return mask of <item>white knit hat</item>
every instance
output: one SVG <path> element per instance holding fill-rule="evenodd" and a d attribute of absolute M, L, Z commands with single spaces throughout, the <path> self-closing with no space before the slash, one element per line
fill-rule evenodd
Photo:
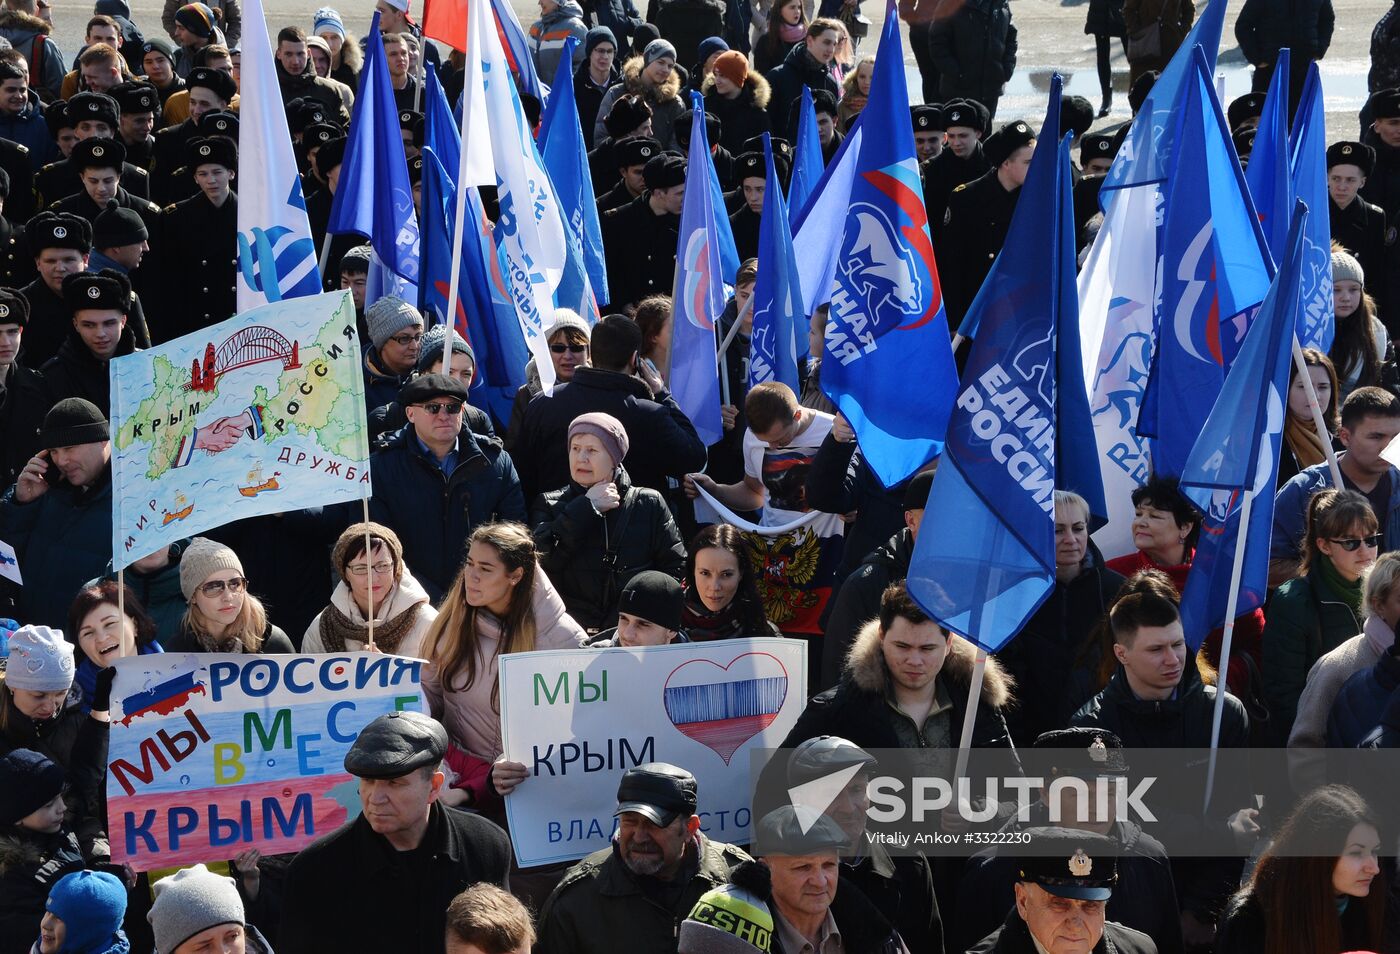
<path fill-rule="evenodd" d="M 66 641 L 62 632 L 43 625 L 19 627 L 9 638 L 10 655 L 6 672 L 6 683 L 10 688 L 41 692 L 67 691 L 72 686 L 75 670 L 73 645 Z"/>

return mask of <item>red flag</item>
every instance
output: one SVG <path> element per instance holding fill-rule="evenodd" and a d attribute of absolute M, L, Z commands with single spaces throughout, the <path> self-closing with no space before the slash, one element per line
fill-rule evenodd
<path fill-rule="evenodd" d="M 461 52 L 465 52 L 467 47 L 468 13 L 466 0 L 426 0 L 422 16 L 421 27 L 425 36 L 444 43 Z"/>

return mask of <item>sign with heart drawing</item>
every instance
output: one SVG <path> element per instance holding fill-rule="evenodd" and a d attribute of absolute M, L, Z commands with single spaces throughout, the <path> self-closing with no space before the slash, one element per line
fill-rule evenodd
<path fill-rule="evenodd" d="M 618 783 L 625 769 L 647 762 L 664 762 L 684 768 L 696 776 L 701 829 L 709 838 L 730 843 L 748 843 L 751 823 L 750 751 L 778 747 L 797 721 L 807 698 L 807 646 L 803 641 L 768 637 L 648 647 L 541 651 L 500 657 L 500 699 L 504 758 L 524 764 L 530 774 L 505 802 L 517 859 L 523 867 L 576 859 L 608 846 L 614 830 Z"/>

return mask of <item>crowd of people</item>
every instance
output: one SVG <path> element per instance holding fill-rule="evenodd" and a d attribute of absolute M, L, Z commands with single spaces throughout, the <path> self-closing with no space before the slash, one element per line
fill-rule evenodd
<path fill-rule="evenodd" d="M 235 312 L 241 4 L 167 1 L 160 26 L 144 36 L 124 0 L 98 0 L 75 58 L 60 53 L 43 0 L 2 0 L 0 69 L 0 540 L 13 547 L 25 583 L 0 579 L 7 663 L 0 689 L 0 954 L 395 951 L 488 954 L 947 952 L 1323 952 L 1400 950 L 1392 793 L 1329 772 L 1325 751 L 1400 747 L 1400 470 L 1382 454 L 1400 432 L 1394 349 L 1400 302 L 1400 23 L 1390 11 L 1376 28 L 1362 135 L 1327 148 L 1336 333 L 1330 352 L 1306 350 L 1290 384 L 1270 552 L 1268 604 L 1236 619 L 1227 666 L 1220 633 L 1185 634 L 1179 610 L 1202 520 L 1171 478 L 1153 475 L 1133 493 L 1132 552 L 1105 555 L 1090 535 L 1090 505 L 1070 488 L 1055 492 L 1055 585 L 1048 599 L 980 673 L 975 647 L 928 616 L 904 587 L 923 524 L 938 461 L 895 488 L 883 486 L 820 384 L 820 357 L 803 364 L 800 387 L 747 383 L 768 133 L 778 181 L 788 181 L 803 89 L 810 89 L 826 162 L 867 104 L 875 59 L 858 51 L 870 25 L 857 1 L 747 0 L 541 0 L 528 51 L 547 82 L 571 47 L 577 108 L 600 212 L 610 294 L 595 322 L 560 308 L 546 323 L 552 389 L 532 359 L 508 407 L 474 406 L 472 345 L 410 300 L 366 297 L 371 251 L 353 236 L 326 235 L 366 43 L 382 43 L 417 201 L 424 65 L 432 63 L 452 101 L 462 89 L 462 58 L 425 39 L 405 0 L 378 0 L 380 35 L 358 40 L 334 8 L 275 31 L 276 70 L 327 290 L 349 289 L 359 325 L 373 479 L 367 514 L 340 505 L 238 520 L 113 569 L 109 361 L 230 318 Z M 151 653 L 321 654 L 367 650 L 422 659 L 428 715 L 403 711 L 371 721 L 345 757 L 363 811 L 295 856 L 243 851 L 223 862 L 141 874 L 111 862 L 105 789 L 114 660 Z M 763 780 L 785 790 L 843 768 L 854 774 L 828 807 L 756 802 L 750 845 L 723 844 L 705 834 L 692 767 L 646 762 L 619 775 L 613 843 L 575 864 L 522 869 L 514 863 L 504 800 L 533 775 L 502 752 L 499 657 L 537 649 L 632 648 L 772 636 L 807 642 L 809 700 Z M 1084 32 L 1094 36 L 1103 100 L 1065 99 L 1061 131 L 993 120 L 1018 49 L 1005 0 L 900 5 L 923 91 L 909 115 L 950 325 L 956 328 L 1002 245 L 1038 140 L 1076 136 L 1075 214 L 1082 249 L 1095 237 L 1098 189 L 1129 127 L 1092 129 L 1112 108 L 1111 39 L 1124 43 L 1135 111 L 1195 18 L 1192 0 L 1091 0 Z M 1044 791 L 1028 819 L 998 814 L 981 831 L 1032 838 L 1042 850 L 1022 858 L 1009 840 L 971 856 L 889 851 L 870 829 L 868 787 L 882 750 L 1031 752 L 1072 778 L 1132 777 L 1126 753 L 1162 749 L 1203 789 L 1218 701 L 1220 750 L 1288 749 L 1286 784 L 1220 792 L 1194 824 L 1224 847 L 1215 858 L 1182 858 L 1134 820 L 1100 813 L 1074 823 L 1055 813 Z M 742 265 L 718 331 L 727 337 L 722 439 L 707 447 L 668 389 L 675 255 L 692 123 L 688 91 L 697 92 Z M 1256 89 L 1228 104 L 1235 149 L 1246 162 L 1279 49 L 1292 50 L 1293 92 L 1332 39 L 1331 0 L 1246 0 L 1235 31 Z M 963 833 L 976 826 L 947 810 L 932 827 Z M 811 354 L 821 355 L 825 311 L 810 322 Z M 710 501 L 745 521 L 697 517 Z M 797 532 L 774 530 L 817 511 Z"/>

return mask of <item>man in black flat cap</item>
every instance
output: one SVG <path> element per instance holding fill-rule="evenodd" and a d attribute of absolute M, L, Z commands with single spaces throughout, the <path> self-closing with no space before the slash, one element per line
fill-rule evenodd
<path fill-rule="evenodd" d="M 72 332 L 56 354 L 43 368 L 46 388 L 55 402 L 68 397 L 81 397 L 110 414 L 110 384 L 108 364 L 112 358 L 130 354 L 138 349 L 137 336 L 129 318 L 134 297 L 129 279 L 114 269 L 97 273 L 85 272 L 68 276 L 63 282 L 63 297 L 72 314 Z"/>
<path fill-rule="evenodd" d="M 1026 822 L 1012 816 L 1002 829 L 1003 834 L 1020 833 L 1029 828 L 1052 826 L 1104 835 L 1116 843 L 1118 881 L 1113 895 L 1107 902 L 1106 916 L 1116 923 L 1145 933 L 1155 941 L 1161 954 L 1179 954 L 1183 949 L 1179 909 L 1170 860 L 1163 845 L 1130 819 L 1116 817 L 1116 801 L 1110 796 L 1107 817 L 1097 816 L 1092 795 L 1097 780 L 1127 779 L 1129 769 L 1118 736 L 1105 730 L 1079 727 L 1046 732 L 1036 738 L 1031 756 L 1032 774 L 1045 778 L 1069 777 L 1083 780 L 1090 788 L 1090 802 L 1081 805 L 1067 786 L 1059 799 L 1059 815 L 1052 816 L 1047 790 L 1042 790 Z M 1013 849 L 993 845 L 969 859 L 958 893 L 958 934 L 953 948 L 964 951 L 996 928 L 1015 901 L 1014 888 L 1018 863 Z"/>
<path fill-rule="evenodd" d="M 735 179 L 744 202 L 729 218 L 735 245 L 740 262 L 757 256 L 762 212 L 766 187 L 767 163 L 763 152 L 750 152 L 740 155 L 735 161 Z"/>
<path fill-rule="evenodd" d="M 625 310 L 650 295 L 671 293 L 675 271 L 675 248 L 679 235 L 679 217 L 683 206 L 686 180 L 686 159 L 672 153 L 662 153 L 650 159 L 644 169 L 645 193 L 630 203 L 604 215 L 601 222 L 611 302 L 601 312 Z"/>
<path fill-rule="evenodd" d="M 947 315 L 951 330 L 955 332 L 1005 241 L 1036 142 L 1034 130 L 1024 121 L 1016 121 L 1003 126 L 982 144 L 990 169 L 976 180 L 956 187 L 950 194 L 941 232 L 935 244 Z"/>
<path fill-rule="evenodd" d="M 63 281 L 68 276 L 85 270 L 92 245 L 92 225 L 78 216 L 45 212 L 33 217 L 25 227 L 25 237 L 37 274 L 36 278 L 19 290 L 29 304 L 29 322 L 26 328 L 25 347 L 21 360 L 26 366 L 37 369 L 54 356 L 71 331 L 71 311 L 63 299 Z"/>
<path fill-rule="evenodd" d="M 162 294 L 162 334 L 171 338 L 223 321 L 235 314 L 238 251 L 237 196 L 232 190 L 238 159 L 237 147 L 231 138 L 215 135 L 188 141 L 186 163 L 199 192 L 165 207 L 158 226 L 161 239 L 157 248 Z"/>
<path fill-rule="evenodd" d="M 920 164 L 926 210 L 933 240 L 937 242 L 940 238 L 949 196 L 954 188 L 979 177 L 988 170 L 989 164 L 983 153 L 982 138 L 988 127 L 977 104 L 967 100 L 953 100 L 944 104 L 942 111 L 945 130 L 945 147 L 938 156 Z"/>
<path fill-rule="evenodd" d="M 840 855 L 851 850 L 846 833 L 835 821 L 805 805 L 787 805 L 769 812 L 757 823 L 753 850 L 771 873 L 771 898 L 768 905 L 774 920 L 771 950 L 776 954 L 823 954 L 839 951 L 879 954 L 910 954 L 905 942 L 889 919 L 851 882 L 840 877 Z"/>
<path fill-rule="evenodd" d="M 1112 839 L 1094 833 L 1058 828 L 1028 828 L 1030 849 L 1015 863 L 1014 905 L 1002 926 L 968 950 L 972 954 L 1156 954 L 1158 947 L 1150 936 L 1106 919 L 1106 906 L 1117 884 L 1117 856 L 1120 849 Z"/>
<path fill-rule="evenodd" d="M 593 853 L 569 869 L 544 904 L 539 921 L 538 954 L 618 954 L 620 941 L 629 951 L 662 953 L 677 950 L 676 927 L 706 891 L 729 882 L 731 870 L 750 857 L 734 845 L 713 841 L 700 832 L 701 819 L 697 813 L 697 783 L 690 771 L 665 763 L 646 763 L 626 770 L 618 788 L 617 831 L 612 846 Z"/>
<path fill-rule="evenodd" d="M 597 199 L 598 210 L 600 215 L 629 204 L 645 192 L 644 169 L 647 162 L 662 151 L 659 142 L 647 136 L 636 136 L 624 139 L 612 145 L 620 180 L 608 191 L 600 194 Z"/>
<path fill-rule="evenodd" d="M 40 372 L 20 365 L 17 361 L 29 312 L 28 304 L 20 294 L 8 288 L 0 287 L 0 492 L 13 485 L 24 466 L 40 449 L 39 432 L 45 414 L 51 404 Z"/>
<path fill-rule="evenodd" d="M 284 954 L 324 954 L 331 951 L 402 952 L 406 954 L 440 954 L 445 951 L 446 910 L 454 897 L 471 885 L 485 881 L 504 888 L 512 859 L 509 838 L 486 818 L 439 804 L 446 777 L 439 767 L 448 746 L 447 732 L 437 721 L 421 713 L 402 710 L 377 717 L 363 729 L 345 757 L 344 770 L 359 779 L 360 815 L 301 851 L 287 870 L 278 951 Z"/>
<path fill-rule="evenodd" d="M 78 141 L 94 138 L 117 139 L 120 127 L 120 110 L 115 99 L 104 93 L 80 92 L 67 101 L 66 115 Z M 78 169 L 66 158 L 46 165 L 35 178 L 35 190 L 38 195 L 40 208 L 47 208 L 59 200 L 82 190 Z M 147 200 L 151 194 L 150 177 L 146 170 L 129 162 L 123 162 L 120 180 L 121 186 L 133 195 Z"/>
<path fill-rule="evenodd" d="M 1368 278 L 1366 291 L 1377 299 L 1379 315 L 1387 315 L 1384 273 L 1387 230 L 1385 212 L 1359 195 L 1373 171 L 1375 163 L 1375 149 L 1360 142 L 1342 141 L 1329 146 L 1326 153 L 1329 199 L 1329 216 L 1332 238 L 1358 259 Z"/>
<path fill-rule="evenodd" d="M 153 162 L 154 137 L 153 133 L 159 123 L 161 112 L 161 99 L 159 94 L 149 82 L 127 81 L 112 87 L 108 92 L 117 103 L 120 111 L 119 120 L 120 140 L 127 150 L 126 160 L 149 171 Z"/>

